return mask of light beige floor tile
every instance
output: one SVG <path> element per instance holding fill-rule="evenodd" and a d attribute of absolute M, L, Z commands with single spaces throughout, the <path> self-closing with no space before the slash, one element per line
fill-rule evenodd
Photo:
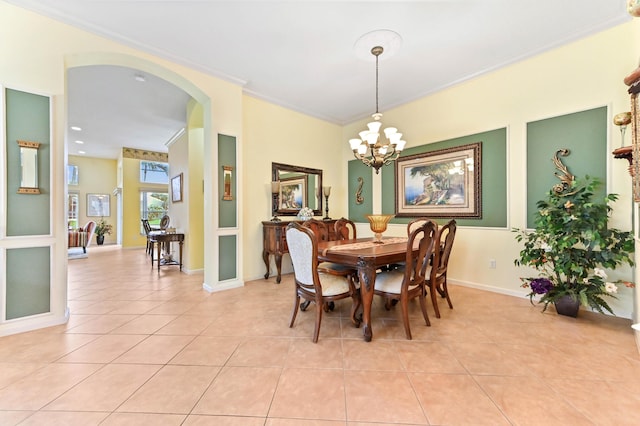
<path fill-rule="evenodd" d="M 381 339 L 376 339 L 370 343 L 359 339 L 357 340 L 343 340 L 342 346 L 344 361 L 344 368 L 347 370 L 382 370 L 403 371 L 404 368 L 395 348 L 395 342 L 386 341 Z"/>
<path fill-rule="evenodd" d="M 314 343 L 310 340 L 305 338 L 296 338 L 291 341 L 291 345 L 286 360 L 286 367 L 293 368 L 312 368 L 343 369 L 343 361 L 342 342 L 338 339 L 319 339 L 318 343 Z"/>
<path fill-rule="evenodd" d="M 169 323 L 177 318 L 175 315 L 143 315 L 111 331 L 114 334 L 152 334 L 154 333 Z"/>
<path fill-rule="evenodd" d="M 347 422 L 343 421 L 320 420 L 314 419 L 297 419 L 275 418 L 269 418 L 265 424 L 265 426 L 347 426 Z M 374 426 L 381 426 L 378 424 Z M 353 423 L 349 423 L 350 426 Z"/>
<path fill-rule="evenodd" d="M 14 426 L 19 424 L 34 413 L 30 411 L 8 411 L 0 410 L 0 424 L 6 426 Z"/>
<path fill-rule="evenodd" d="M 170 414 L 131 413 L 112 413 L 105 421 L 100 424 L 100 426 L 179 426 L 185 424 L 184 422 L 186 415 Z"/>
<path fill-rule="evenodd" d="M 157 331 L 155 334 L 170 335 L 200 335 L 210 324 L 213 320 L 213 318 L 200 315 L 183 315 L 178 317 Z"/>
<path fill-rule="evenodd" d="M 76 327 L 70 329 L 67 333 L 85 333 L 106 334 L 128 322 L 138 317 L 138 315 L 103 315 L 92 321 L 88 321 Z"/>
<path fill-rule="evenodd" d="M 52 364 L 34 372 L 0 391 L 0 410 L 38 410 L 90 375 L 103 366 L 96 364 Z"/>
<path fill-rule="evenodd" d="M 187 346 L 170 361 L 170 364 L 183 365 L 196 365 L 221 366 L 225 365 L 228 360 L 243 340 L 241 337 L 215 337 L 197 336 Z"/>
<path fill-rule="evenodd" d="M 484 425 L 488 426 L 509 425 L 508 421 L 486 394 L 468 374 L 434 374 L 412 373 L 408 375 L 430 423 L 440 425 Z"/>
<path fill-rule="evenodd" d="M 539 379 L 531 377 L 485 376 L 476 376 L 475 379 L 492 400 L 513 423 L 521 425 L 593 425 L 584 415 L 564 400 L 563 396 L 553 391 L 549 386 Z"/>
<path fill-rule="evenodd" d="M 32 363 L 8 363 L 0 362 L 0 389 L 4 388 L 37 370 L 46 366 L 46 364 Z"/>
<path fill-rule="evenodd" d="M 110 334 L 101 336 L 80 348 L 72 352 L 68 355 L 59 359 L 58 362 L 87 363 L 109 363 L 142 341 L 147 336 L 141 335 L 122 335 Z"/>
<path fill-rule="evenodd" d="M 150 365 L 108 364 L 91 376 L 65 393 L 54 401 L 47 405 L 46 410 L 63 411 L 113 411 L 159 370 L 160 366 Z"/>
<path fill-rule="evenodd" d="M 513 349 L 513 345 L 502 345 L 494 343 L 462 343 L 457 342 L 448 344 L 453 354 L 469 373 L 473 374 L 492 375 L 530 375 L 527 365 L 522 359 L 514 355 Z"/>
<path fill-rule="evenodd" d="M 66 412 L 44 411 L 44 410 L 36 413 L 20 424 L 20 426 L 56 426 L 79 425 L 86 426 L 99 425 L 103 424 L 102 422 L 108 415 L 108 413 L 100 412 Z"/>
<path fill-rule="evenodd" d="M 284 370 L 279 380 L 278 385 L 269 413 L 269 417 L 289 417 L 300 419 L 346 420 L 345 397 L 342 371 L 321 369 L 309 369 L 289 368 Z"/>
<path fill-rule="evenodd" d="M 442 373 L 463 374 L 467 372 L 462 365 L 456 358 L 446 344 L 441 342 L 430 342 L 412 341 L 410 342 L 399 342 L 395 343 L 394 348 L 398 355 L 406 371 L 417 372 Z"/>
<path fill-rule="evenodd" d="M 609 382 L 598 380 L 583 380 L 549 379 L 547 384 L 580 412 L 596 424 L 601 425 L 609 424 L 620 426 L 627 425 L 631 426 L 637 424 L 640 418 L 640 396 L 635 393 L 628 393 L 626 389 L 615 382 Z M 638 382 L 640 378 L 636 377 L 632 381 Z"/>
<path fill-rule="evenodd" d="M 165 366 L 118 408 L 118 411 L 131 412 L 188 414 L 212 381 L 219 370 L 219 367 L 192 366 Z"/>
<path fill-rule="evenodd" d="M 194 409 L 192 414 L 233 415 L 266 417 L 272 400 L 281 371 L 281 368 L 235 367 L 225 367 L 216 378 Z"/>
<path fill-rule="evenodd" d="M 428 424 L 427 420 L 406 373 L 391 371 L 345 371 L 344 376 L 347 412 L 347 421 L 402 423 L 406 423 L 424 425 Z"/>
<path fill-rule="evenodd" d="M 239 345 L 226 364 L 232 366 L 273 367 L 283 367 L 291 344 L 291 339 L 271 338 L 252 338 L 246 340 Z"/>
<path fill-rule="evenodd" d="M 115 363 L 164 364 L 168 362 L 188 344 L 193 340 L 193 336 L 169 336 L 153 335 L 148 337 L 130 350 L 114 360 Z"/>
<path fill-rule="evenodd" d="M 264 426 L 265 422 L 264 417 L 252 417 L 240 416 L 236 417 L 226 416 L 215 416 L 193 415 L 189 415 L 183 425 L 186 426 Z"/>

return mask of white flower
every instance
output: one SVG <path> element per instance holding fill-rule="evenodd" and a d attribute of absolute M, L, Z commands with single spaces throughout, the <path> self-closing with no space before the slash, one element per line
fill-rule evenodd
<path fill-rule="evenodd" d="M 603 269 L 599 268 L 594 268 L 594 275 L 603 279 L 607 279 L 607 275 Z"/>
<path fill-rule="evenodd" d="M 605 290 L 609 293 L 617 293 L 617 285 L 611 282 L 606 282 L 605 285 Z"/>
<path fill-rule="evenodd" d="M 585 284 L 589 284 L 589 278 L 583 278 L 583 283 Z"/>
<path fill-rule="evenodd" d="M 550 252 L 552 250 L 551 246 L 547 243 L 546 242 L 542 242 L 540 245 L 540 248 L 546 252 Z"/>

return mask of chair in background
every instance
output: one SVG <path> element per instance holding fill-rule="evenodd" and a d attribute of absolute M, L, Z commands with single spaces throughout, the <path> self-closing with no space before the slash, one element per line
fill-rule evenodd
<path fill-rule="evenodd" d="M 147 238 L 146 253 L 151 255 L 153 258 L 153 249 L 155 245 L 156 241 L 154 237 L 154 232 L 158 232 L 157 231 L 153 231 L 153 229 L 150 225 L 148 219 L 141 219 L 143 227 L 144 230 Z"/>
<path fill-rule="evenodd" d="M 410 236 L 413 231 L 424 225 L 429 219 L 423 218 L 419 218 L 411 221 L 407 224 L 407 236 Z M 400 262 L 388 265 L 381 269 L 385 271 L 404 268 L 405 265 L 404 262 Z M 391 305 L 396 302 L 391 303 L 391 301 L 387 301 L 386 307 L 388 311 Z"/>
<path fill-rule="evenodd" d="M 295 286 L 295 298 L 292 316 L 290 323 L 290 329 L 294 324 L 298 310 L 304 303 L 300 303 L 300 298 L 316 304 L 316 315 L 313 342 L 317 343 L 324 308 L 328 303 L 347 298 L 352 298 L 351 317 L 355 326 L 359 327 L 359 321 L 355 318 L 355 314 L 361 304 L 360 293 L 353 280 L 349 277 L 326 274 L 318 272 L 318 262 L 317 237 L 310 228 L 302 226 L 292 221 L 286 228 L 286 239 L 293 266 Z"/>
<path fill-rule="evenodd" d="M 418 228 L 428 221 L 428 219 L 424 218 L 418 218 L 411 221 L 407 224 L 407 235 L 409 236 L 412 232 L 414 230 Z"/>
<path fill-rule="evenodd" d="M 436 295 L 436 291 L 443 299 L 445 297 L 451 310 L 453 308 L 448 291 L 447 282 L 447 275 L 448 263 L 454 240 L 457 226 L 456 221 L 452 219 L 438 230 L 437 247 L 434 251 L 433 261 L 427 279 L 427 286 L 430 290 L 433 307 L 437 318 L 441 318 Z"/>
<path fill-rule="evenodd" d="M 356 227 L 354 222 L 343 217 L 337 220 L 334 224 L 335 235 L 337 240 L 350 239 L 357 239 L 357 234 Z"/>
<path fill-rule="evenodd" d="M 399 300 L 401 306 L 403 322 L 407 339 L 412 340 L 408 312 L 410 299 L 419 298 L 420 305 L 426 325 L 431 326 L 426 309 L 426 291 L 425 282 L 428 277 L 427 272 L 437 238 L 437 224 L 429 220 L 412 232 L 408 239 L 404 270 L 394 270 L 378 273 L 375 282 L 374 293 L 383 297 L 387 300 Z M 413 253 L 417 247 L 417 254 Z"/>

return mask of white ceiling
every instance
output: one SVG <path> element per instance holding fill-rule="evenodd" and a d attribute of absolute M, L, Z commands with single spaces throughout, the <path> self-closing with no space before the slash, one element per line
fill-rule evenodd
<path fill-rule="evenodd" d="M 626 0 L 535 0 L 330 1 L 106 0 L 7 0 L 12 3 L 72 25 L 242 85 L 246 93 L 337 124 L 345 124 L 369 115 L 375 111 L 375 68 L 373 56 L 358 57 L 353 46 L 362 35 L 377 29 L 392 29 L 402 37 L 402 45 L 393 57 L 380 56 L 379 99 L 381 112 L 550 49 L 622 23 L 630 18 L 626 11 Z M 69 123 L 82 125 L 86 155 L 116 158 L 105 151 L 98 155 L 91 147 L 106 144 L 167 151 L 164 144 L 184 123 L 184 104 L 188 98 L 161 80 L 147 75 L 143 84 L 132 79 L 136 71 L 113 67 L 89 67 L 70 71 L 69 80 Z"/>

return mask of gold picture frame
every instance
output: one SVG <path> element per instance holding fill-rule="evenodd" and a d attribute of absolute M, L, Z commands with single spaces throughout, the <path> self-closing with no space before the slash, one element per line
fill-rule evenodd
<path fill-rule="evenodd" d="M 183 184 L 183 173 L 181 173 L 171 179 L 171 199 L 173 203 L 182 202 L 183 200 L 183 192 L 182 188 Z"/>

